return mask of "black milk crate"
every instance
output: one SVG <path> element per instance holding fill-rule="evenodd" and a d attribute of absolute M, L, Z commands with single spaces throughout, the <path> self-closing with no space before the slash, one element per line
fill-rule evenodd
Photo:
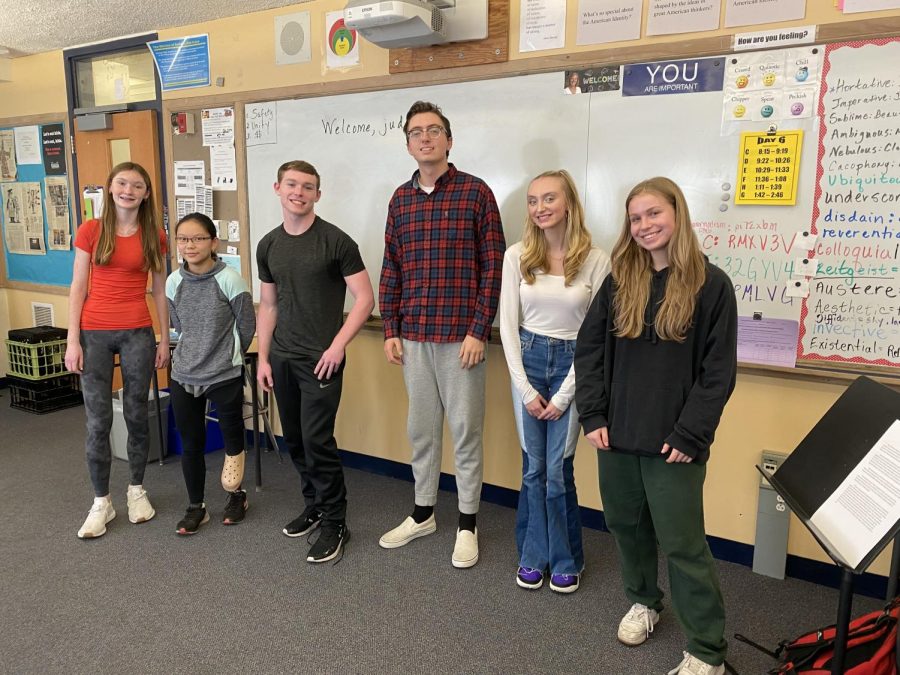
<path fill-rule="evenodd" d="M 31 328 L 9 329 L 8 334 L 8 340 L 22 343 L 33 344 L 67 339 L 67 329 L 50 326 L 39 326 Z"/>
<path fill-rule="evenodd" d="M 11 403 L 11 407 L 38 414 L 43 414 L 83 404 L 83 400 L 79 377 L 74 374 L 67 374 L 61 376 L 33 381 L 13 376 L 8 376 Z"/>

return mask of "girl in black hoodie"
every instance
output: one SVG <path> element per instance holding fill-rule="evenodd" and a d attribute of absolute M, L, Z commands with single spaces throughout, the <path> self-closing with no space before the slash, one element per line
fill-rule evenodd
<path fill-rule="evenodd" d="M 724 407 L 735 385 L 737 316 L 734 287 L 725 273 L 707 261 L 692 229 L 688 208 L 680 188 L 669 179 L 656 177 L 636 185 L 627 196 L 625 223 L 612 253 L 612 269 L 590 307 L 577 337 L 575 359 L 576 401 L 586 438 L 597 450 L 605 520 L 617 543 L 626 595 L 633 605 L 619 625 L 618 640 L 632 647 L 645 642 L 659 618 L 663 594 L 657 583 L 657 543 L 667 557 L 673 606 L 688 641 L 683 660 L 669 675 L 719 675 L 725 671 L 724 606 L 710 550 L 706 542 L 703 515 L 703 485 L 711 444 Z"/>

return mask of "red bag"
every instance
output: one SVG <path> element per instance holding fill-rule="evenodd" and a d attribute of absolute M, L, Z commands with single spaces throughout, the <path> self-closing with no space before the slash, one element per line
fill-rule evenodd
<path fill-rule="evenodd" d="M 844 675 L 898 675 L 896 658 L 897 620 L 900 613 L 900 598 L 896 598 L 882 610 L 870 613 L 853 620 L 850 624 L 844 666 Z M 773 675 L 830 675 L 835 645 L 835 626 L 831 625 L 805 634 L 790 641 L 781 642 L 775 652 L 762 649 L 782 662 L 780 666 L 768 672 Z M 734 636 L 754 646 L 759 647 L 742 636 Z"/>

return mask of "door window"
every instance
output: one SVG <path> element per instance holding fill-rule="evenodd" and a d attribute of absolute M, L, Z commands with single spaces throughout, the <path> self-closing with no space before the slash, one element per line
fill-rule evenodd
<path fill-rule="evenodd" d="M 157 96 L 156 84 L 152 55 L 146 47 L 75 60 L 76 108 L 87 108 L 155 100 Z"/>

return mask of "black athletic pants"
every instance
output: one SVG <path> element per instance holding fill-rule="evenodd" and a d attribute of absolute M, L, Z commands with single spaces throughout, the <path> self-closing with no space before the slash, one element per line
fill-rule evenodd
<path fill-rule="evenodd" d="M 322 515 L 324 520 L 343 524 L 346 514 L 346 491 L 343 472 L 334 435 L 335 420 L 341 396 L 343 367 L 329 380 L 320 381 L 313 373 L 317 361 L 310 356 L 296 356 L 289 359 L 272 353 L 270 357 L 276 399 L 285 443 L 301 479 L 301 487 L 306 507 L 314 506 Z"/>

